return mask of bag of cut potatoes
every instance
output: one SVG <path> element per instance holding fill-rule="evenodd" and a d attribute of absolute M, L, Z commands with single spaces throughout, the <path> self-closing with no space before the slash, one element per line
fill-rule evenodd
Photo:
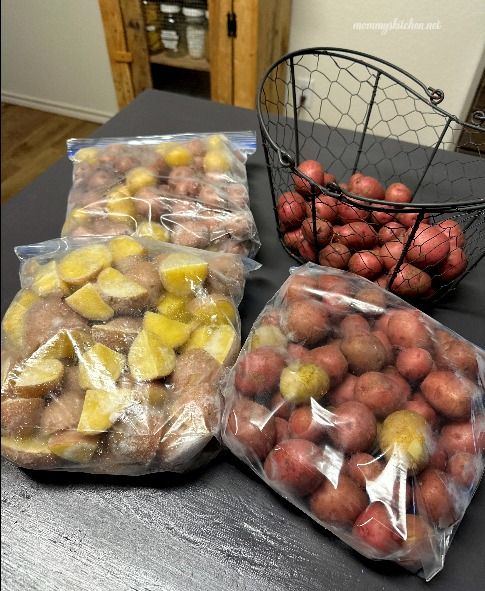
<path fill-rule="evenodd" d="M 2 349 L 1 450 L 4 457 L 25 468 L 135 475 L 161 471 L 182 471 L 204 463 L 217 449 L 221 410 L 219 383 L 240 349 L 240 322 L 237 307 L 242 297 L 247 273 L 259 265 L 237 256 L 185 248 L 150 239 L 120 236 L 91 238 L 59 239 L 15 249 L 21 263 L 21 287 L 2 320 Z"/>

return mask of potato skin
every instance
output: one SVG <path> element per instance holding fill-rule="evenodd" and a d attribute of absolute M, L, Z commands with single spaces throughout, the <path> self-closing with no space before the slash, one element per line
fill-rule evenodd
<path fill-rule="evenodd" d="M 433 367 L 433 359 L 428 351 L 425 349 L 417 347 L 412 347 L 414 348 L 405 349 L 399 352 L 396 361 L 396 366 L 400 374 L 409 381 L 414 382 L 421 380 L 426 377 Z"/>
<path fill-rule="evenodd" d="M 349 477 L 341 473 L 336 488 L 329 480 L 325 479 L 323 483 L 311 496 L 309 500 L 311 510 L 314 516 L 325 523 L 329 523 L 333 525 L 352 525 L 358 516 L 363 512 L 367 505 L 368 499 L 364 491 Z"/>
<path fill-rule="evenodd" d="M 290 339 L 295 342 L 303 343 L 310 346 L 315 345 L 327 335 L 328 329 L 328 316 L 322 305 L 312 300 L 303 300 L 288 304 L 286 319 L 286 331 Z"/>
<path fill-rule="evenodd" d="M 294 409 L 289 418 L 288 423 L 288 431 L 292 438 L 299 439 L 304 439 L 318 444 L 323 438 L 328 427 L 318 420 L 318 417 L 314 415 L 312 408 L 309 406 L 300 406 Z"/>
<path fill-rule="evenodd" d="M 369 323 L 365 317 L 360 314 L 350 314 L 343 318 L 340 324 L 340 333 L 343 339 L 354 337 L 353 336 L 369 334 L 371 329 Z"/>
<path fill-rule="evenodd" d="M 162 292 L 162 287 L 160 277 L 155 264 L 138 256 L 130 256 L 118 261 L 115 266 L 116 268 L 130 279 L 134 281 L 146 289 L 148 293 L 148 301 L 151 308 L 155 307 L 159 300 Z"/>
<path fill-rule="evenodd" d="M 407 348 L 418 347 L 430 350 L 432 346 L 431 336 L 423 321 L 419 312 L 410 310 L 395 310 L 390 317 L 387 326 L 387 334 L 392 345 L 399 348 Z"/>
<path fill-rule="evenodd" d="M 465 419 L 470 416 L 471 410 L 471 402 L 475 386 L 471 381 L 456 376 L 453 372 L 445 371 L 432 371 L 423 381 L 421 385 L 421 390 L 424 396 L 431 406 L 438 412 L 451 419 Z"/>
<path fill-rule="evenodd" d="M 483 468 L 483 463 L 480 456 L 465 452 L 457 452 L 448 459 L 447 468 L 447 472 L 453 479 L 456 483 L 465 488 L 471 487 L 478 479 Z"/>
<path fill-rule="evenodd" d="M 44 404 L 42 398 L 14 398 L 2 400 L 1 405 L 1 427 L 2 435 L 17 437 L 29 437 L 38 425 Z"/>
<path fill-rule="evenodd" d="M 388 376 L 380 372 L 366 372 L 358 378 L 355 385 L 354 398 L 355 400 L 364 404 L 371 410 L 378 419 L 382 419 L 403 406 L 405 401 L 405 395 L 397 383 Z"/>
<path fill-rule="evenodd" d="M 352 455 L 347 461 L 344 468 L 345 473 L 359 486 L 365 489 L 368 481 L 375 480 L 382 473 L 383 467 L 382 463 L 371 455 L 367 453 L 360 452 Z"/>
<path fill-rule="evenodd" d="M 266 407 L 248 399 L 241 398 L 236 400 L 229 413 L 227 424 L 227 434 L 243 446 L 245 453 L 249 455 L 251 454 L 260 460 L 264 460 L 275 444 L 276 436 L 276 427 L 274 418 Z"/>
<path fill-rule="evenodd" d="M 427 516 L 428 520 L 435 524 L 441 528 L 449 527 L 456 519 L 455 510 L 449 488 L 449 476 L 445 473 L 439 470 L 432 468 L 428 468 L 420 474 L 417 481 L 416 496 L 419 510 L 421 514 Z"/>
<path fill-rule="evenodd" d="M 272 396 L 270 406 L 274 416 L 283 418 L 287 420 L 290 418 L 292 411 L 292 407 L 293 405 L 284 399 L 280 392 L 277 392 Z"/>
<path fill-rule="evenodd" d="M 330 378 L 330 386 L 333 387 L 340 383 L 348 370 L 348 364 L 338 345 L 332 344 L 326 345 L 312 349 L 305 356 L 305 362 L 312 363 L 319 366 L 324 369 Z"/>
<path fill-rule="evenodd" d="M 474 436 L 474 428 L 471 422 L 465 420 L 464 422 L 448 423 L 443 426 L 440 435 L 439 444 L 446 453 L 450 456 L 459 452 L 465 452 L 473 454 L 485 451 L 485 432 L 477 426 L 477 440 Z"/>
<path fill-rule="evenodd" d="M 438 344 L 435 356 L 435 360 L 436 364 L 439 369 L 453 369 L 461 371 L 468 379 L 475 380 L 477 375 L 478 367 L 477 357 L 474 350 L 471 346 L 452 337 L 444 340 L 443 337 L 439 338 L 437 330 L 437 336 Z"/>
<path fill-rule="evenodd" d="M 275 423 L 276 436 L 275 439 L 275 445 L 290 438 L 288 420 L 276 416 L 274 419 Z"/>
<path fill-rule="evenodd" d="M 348 362 L 350 370 L 357 375 L 372 371 L 379 371 L 384 365 L 387 359 L 387 353 L 381 341 L 374 335 L 365 335 L 360 334 L 343 340 L 340 347 Z"/>
<path fill-rule="evenodd" d="M 330 404 L 334 406 L 337 406 L 343 403 L 354 399 L 355 385 L 357 381 L 357 377 L 351 374 L 347 374 L 341 383 L 337 387 L 333 389 L 327 394 L 327 398 Z"/>
<path fill-rule="evenodd" d="M 392 553 L 399 549 L 403 541 L 399 534 L 393 527 L 387 510 L 381 502 L 374 502 L 369 505 L 357 518 L 354 524 L 352 532 L 355 538 L 367 544 L 381 555 L 387 555 Z"/>
<path fill-rule="evenodd" d="M 142 319 L 129 316 L 124 317 L 120 316 L 106 323 L 92 326 L 91 330 L 91 334 L 94 340 L 118 352 L 128 354 L 129 349 L 133 341 L 142 329 Z"/>
<path fill-rule="evenodd" d="M 371 447 L 376 437 L 377 431 L 376 420 L 373 414 L 366 405 L 356 401 L 349 401 L 340 405 L 335 409 L 333 420 L 334 425 L 328 429 L 328 434 L 334 445 L 347 453 L 352 453 L 366 451 Z"/>
<path fill-rule="evenodd" d="M 438 416 L 434 409 L 428 404 L 426 400 L 420 392 L 416 392 L 411 400 L 407 401 L 404 406 L 404 409 L 412 411 L 423 416 L 423 417 L 433 429 L 436 425 L 438 420 Z"/>
<path fill-rule="evenodd" d="M 285 366 L 285 362 L 282 356 L 271 348 L 267 347 L 261 347 L 254 351 L 247 353 L 237 364 L 235 375 L 235 386 L 240 393 L 245 396 L 252 397 L 261 393 L 271 393 L 275 391 L 278 385 L 281 373 Z"/>
<path fill-rule="evenodd" d="M 83 406 L 85 393 L 81 388 L 79 384 L 79 375 L 78 366 L 65 367 L 64 379 L 61 393 L 57 396 L 51 398 L 41 415 L 39 425 L 42 434 L 49 435 L 61 430 L 77 429 Z"/>

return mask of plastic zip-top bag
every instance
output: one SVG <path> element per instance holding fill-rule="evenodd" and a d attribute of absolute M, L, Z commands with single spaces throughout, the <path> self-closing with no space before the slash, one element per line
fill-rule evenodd
<path fill-rule="evenodd" d="M 255 323 L 226 384 L 223 440 L 232 452 L 248 464 L 272 488 L 363 555 L 375 559 L 391 560 L 429 580 L 442 569 L 447 549 L 483 474 L 485 439 L 484 383 L 485 379 L 485 353 L 396 296 L 356 275 L 308 263 L 295 271 L 266 306 Z"/>
<path fill-rule="evenodd" d="M 183 471 L 203 463 L 217 451 L 221 411 L 220 381 L 238 354 L 240 343 L 240 322 L 237 307 L 242 297 L 247 273 L 260 265 L 239 256 L 185 248 L 146 238 L 123 237 L 59 239 L 15 249 L 21 261 L 21 288 L 4 315 L 2 326 L 2 456 L 26 468 L 134 475 L 162 471 Z"/>

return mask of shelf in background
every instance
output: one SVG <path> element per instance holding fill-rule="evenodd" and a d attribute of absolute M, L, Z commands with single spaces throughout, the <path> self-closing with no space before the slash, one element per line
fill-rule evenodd
<path fill-rule="evenodd" d="M 194 59 L 189 56 L 175 57 L 171 57 L 163 53 L 150 55 L 150 61 L 151 63 L 191 70 L 205 71 L 210 72 L 210 63 L 205 59 Z"/>

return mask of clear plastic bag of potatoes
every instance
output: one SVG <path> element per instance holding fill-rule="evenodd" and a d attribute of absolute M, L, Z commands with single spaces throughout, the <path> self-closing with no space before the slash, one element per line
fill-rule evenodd
<path fill-rule="evenodd" d="M 21 287 L 2 320 L 1 454 L 21 467 L 133 475 L 162 471 L 184 471 L 204 462 L 217 450 L 221 413 L 220 381 L 236 357 L 240 346 L 240 323 L 237 307 L 242 297 L 247 273 L 260 265 L 239 256 L 184 248 L 151 239 L 122 236 L 106 238 L 59 239 L 15 249 L 21 261 Z"/>
<path fill-rule="evenodd" d="M 227 379 L 222 433 L 225 444 L 251 467 L 273 489 L 368 558 L 391 560 L 429 580 L 442 568 L 446 551 L 483 474 L 485 442 L 484 386 L 485 374 L 485 353 L 392 294 L 356 275 L 308 263 L 295 271 L 263 309 Z"/>
<path fill-rule="evenodd" d="M 62 234 L 66 236 L 131 234 L 144 235 L 151 232 L 153 237 L 185 246 L 254 256 L 260 245 L 255 222 L 249 207 L 248 187 L 245 163 L 248 155 L 256 150 L 255 132 L 230 132 L 223 134 L 185 134 L 128 138 L 74 139 L 68 141 L 68 153 L 74 165 L 72 186 L 68 200 L 68 211 Z"/>

